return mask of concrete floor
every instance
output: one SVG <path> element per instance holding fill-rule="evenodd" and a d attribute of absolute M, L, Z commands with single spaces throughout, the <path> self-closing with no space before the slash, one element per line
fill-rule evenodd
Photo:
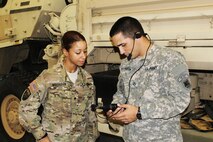
<path fill-rule="evenodd" d="M 182 131 L 184 142 L 213 142 L 213 132 L 200 132 L 196 130 L 184 129 L 182 129 Z"/>
<path fill-rule="evenodd" d="M 213 142 L 213 132 L 200 132 L 196 130 L 182 129 L 182 131 L 184 142 Z M 102 133 L 101 134 L 99 138 L 96 142 L 124 142 L 122 138 L 106 134 Z"/>

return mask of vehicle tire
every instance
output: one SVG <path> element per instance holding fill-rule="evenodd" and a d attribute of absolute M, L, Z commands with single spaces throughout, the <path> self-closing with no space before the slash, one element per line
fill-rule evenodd
<path fill-rule="evenodd" d="M 35 141 L 32 135 L 28 133 L 23 129 L 19 123 L 18 118 L 18 109 L 21 96 L 26 87 L 27 86 L 23 85 L 22 81 L 15 77 L 9 77 L 2 79 L 0 82 L 0 99 L 1 111 L 0 116 L 1 114 L 0 121 L 0 125 L 1 137 L 3 136 L 6 142 L 35 142 Z"/>

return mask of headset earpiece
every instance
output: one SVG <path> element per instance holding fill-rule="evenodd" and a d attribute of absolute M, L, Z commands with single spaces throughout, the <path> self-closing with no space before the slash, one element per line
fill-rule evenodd
<path fill-rule="evenodd" d="M 142 36 L 146 36 L 147 34 L 146 33 L 136 32 L 134 35 L 134 39 L 137 39 L 141 37 Z"/>
<path fill-rule="evenodd" d="M 142 33 L 140 32 L 135 32 L 134 37 L 133 36 L 134 42 L 133 47 L 131 51 L 127 57 L 127 58 L 129 62 L 132 56 L 133 48 L 134 50 L 135 39 L 138 39 L 142 37 L 142 36 L 146 36 L 147 34 L 143 32 Z"/>
<path fill-rule="evenodd" d="M 143 35 L 139 32 L 137 32 L 134 34 L 134 38 L 137 39 L 141 37 Z"/>

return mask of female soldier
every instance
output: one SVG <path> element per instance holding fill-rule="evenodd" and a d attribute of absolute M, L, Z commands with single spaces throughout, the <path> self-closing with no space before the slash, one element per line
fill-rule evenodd
<path fill-rule="evenodd" d="M 97 134 L 95 114 L 90 110 L 90 106 L 94 101 L 94 94 L 95 94 L 93 81 L 91 75 L 82 68 L 80 67 L 84 65 L 87 55 L 87 44 L 85 39 L 83 35 L 75 31 L 67 31 L 62 38 L 62 48 L 63 54 L 56 65 L 49 69 L 43 71 L 29 86 L 25 91 L 22 96 L 21 103 L 20 101 L 19 116 L 20 122 L 24 127 L 27 131 L 32 133 L 37 141 L 42 142 L 86 142 L 95 141 Z M 41 118 L 37 113 L 41 104 L 44 108 L 41 116 Z"/>

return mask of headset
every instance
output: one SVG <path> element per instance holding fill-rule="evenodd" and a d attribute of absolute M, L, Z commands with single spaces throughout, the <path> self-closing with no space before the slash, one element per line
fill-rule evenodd
<path fill-rule="evenodd" d="M 143 32 L 141 33 L 142 32 L 137 32 L 134 34 L 133 41 L 134 39 L 133 43 L 133 47 L 131 53 L 127 56 L 128 62 L 131 58 L 134 47 L 135 41 L 135 39 L 137 39 L 143 36 L 148 36 L 148 37 L 150 41 L 150 42 L 146 51 L 143 63 L 142 64 L 131 76 L 128 83 L 129 88 L 128 91 L 127 97 L 125 97 L 126 101 L 125 104 L 128 104 L 128 102 L 130 94 L 130 83 L 132 79 L 132 78 L 135 74 L 137 72 L 144 66 L 147 56 L 147 53 L 152 43 L 152 41 L 148 34 Z"/>
<path fill-rule="evenodd" d="M 142 36 L 146 36 L 147 34 L 148 33 L 140 32 L 135 32 L 133 38 L 134 42 L 133 40 L 133 47 L 129 55 L 128 54 L 127 59 L 129 62 L 132 56 L 132 54 L 134 47 L 135 43 L 135 39 L 138 39 L 142 37 Z"/>
<path fill-rule="evenodd" d="M 142 32 L 143 33 L 139 32 L 135 32 L 134 35 L 134 37 L 132 38 L 136 39 L 140 38 L 142 36 L 148 35 L 146 33 Z"/>

